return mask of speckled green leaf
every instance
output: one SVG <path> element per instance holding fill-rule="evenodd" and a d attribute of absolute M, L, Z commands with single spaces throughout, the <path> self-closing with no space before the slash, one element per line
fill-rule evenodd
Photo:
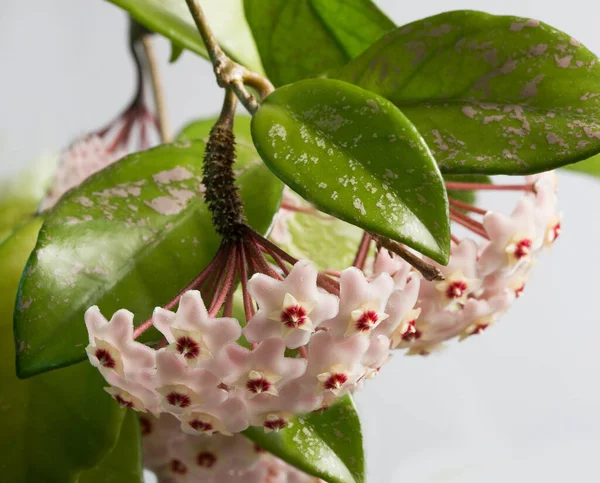
<path fill-rule="evenodd" d="M 194 52 L 208 59 L 205 47 L 190 13 L 185 0 L 108 0 L 112 3 L 127 11 L 135 20 L 149 29 L 162 35 L 174 42 L 177 46 Z M 202 0 L 201 5 L 212 29 L 221 46 L 230 57 L 251 69 L 258 72 L 262 72 L 260 60 L 252 35 L 244 16 L 242 0 Z"/>
<path fill-rule="evenodd" d="M 212 227 L 209 212 L 201 197 L 201 170 L 205 145 L 203 141 L 181 142 L 171 145 L 164 145 L 145 152 L 131 155 L 89 179 L 66 196 L 48 216 L 41 230 L 38 244 L 30 260 L 20 289 L 15 317 L 15 335 L 17 343 L 24 346 L 18 357 L 19 376 L 23 377 L 82 360 L 87 339 L 83 315 L 88 306 L 97 305 L 108 316 L 120 308 L 127 308 L 135 314 L 136 324 L 149 317 L 154 307 L 165 304 L 199 273 L 217 251 L 220 239 Z M 253 150 L 238 145 L 238 179 L 248 221 L 258 232 L 267 232 L 280 201 L 282 185 L 264 166 Z M 146 342 L 158 342 L 158 332 L 150 330 L 139 339 Z"/>
<path fill-rule="evenodd" d="M 280 214 L 274 229 L 271 233 L 271 238 L 282 248 L 297 259 L 308 259 L 312 261 L 322 270 L 329 269 L 342 270 L 352 265 L 364 230 L 321 212 L 306 213 L 282 210 Z M 296 195 L 291 193 L 286 195 L 286 199 L 299 199 Z"/>
<path fill-rule="evenodd" d="M 565 168 L 571 171 L 592 176 L 595 177 L 600 178 L 600 155 L 597 155 L 590 158 L 571 165 L 565 166 Z"/>
<path fill-rule="evenodd" d="M 13 343 L 12 316 L 19 280 L 27 259 L 35 244 L 42 221 L 36 218 L 24 225 L 0 246 L 0 471 L 0 481 L 14 483 L 42 482 L 47 483 L 75 483 L 79 472 L 96 464 L 108 453 L 117 441 L 124 413 L 102 389 L 104 381 L 97 371 L 89 364 L 81 364 L 38 376 L 25 381 L 17 379 L 15 367 L 15 351 Z M 24 344 L 19 350 L 26 349 Z"/>
<path fill-rule="evenodd" d="M 140 427 L 137 415 L 133 410 L 128 410 L 123 422 L 118 442 L 111 452 L 107 455 L 92 469 L 82 472 L 79 477 L 77 483 L 143 483 L 143 474 L 142 447 Z"/>
<path fill-rule="evenodd" d="M 301 81 L 277 90 L 264 101 L 252 120 L 252 133 L 255 144 L 263 159 L 273 172 L 297 193 L 325 212 L 366 230 L 381 234 L 406 244 L 442 263 L 446 263 L 449 250 L 448 204 L 443 180 L 428 147 L 414 127 L 398 109 L 386 99 L 352 85 L 334 80 L 315 79 Z"/>
<path fill-rule="evenodd" d="M 199 120 L 193 121 L 183 127 L 177 135 L 177 139 L 186 141 L 190 141 L 198 139 L 206 141 L 217 118 Z M 251 133 L 250 125 L 251 119 L 249 116 L 241 115 L 236 115 L 234 123 L 234 131 L 236 144 L 242 144 L 250 149 L 254 149 Z"/>
<path fill-rule="evenodd" d="M 351 397 L 345 396 L 324 412 L 308 414 L 292 421 L 289 427 L 278 432 L 265 433 L 262 428 L 252 427 L 244 432 L 246 436 L 263 448 L 296 467 L 309 474 L 319 477 L 329 483 L 363 483 L 365 479 L 365 471 L 362 436 L 359 417 Z"/>
<path fill-rule="evenodd" d="M 444 173 L 524 174 L 543 171 L 587 158 L 600 151 L 600 65 L 596 56 L 568 35 L 535 20 L 504 16 L 495 16 L 473 11 L 455 11 L 420 20 L 392 31 L 345 67 L 337 77 L 378 93 L 396 104 L 424 136 Z"/>
<path fill-rule="evenodd" d="M 395 25 L 369 0 L 245 0 L 244 5 L 247 19 L 255 39 L 266 73 L 275 85 L 282 85 L 309 77 L 313 77 L 341 66 L 364 50 Z"/>

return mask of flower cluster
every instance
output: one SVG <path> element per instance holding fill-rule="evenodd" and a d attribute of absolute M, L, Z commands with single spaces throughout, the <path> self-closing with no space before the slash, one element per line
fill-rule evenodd
<path fill-rule="evenodd" d="M 204 435 L 193 435 L 182 432 L 176 419 L 166 414 L 157 419 L 143 415 L 140 418 L 142 435 L 144 466 L 155 473 L 160 483 L 182 483 L 189 482 L 222 483 L 319 483 L 323 480 L 305 474 L 264 450 L 241 435 L 230 437 L 215 435 L 211 437 Z"/>
<path fill-rule="evenodd" d="M 113 163 L 126 153 L 119 150 L 111 151 L 105 142 L 98 135 L 90 135 L 74 142 L 71 146 L 62 153 L 59 162 L 52 186 L 40 204 L 40 212 L 53 207 L 64 194 L 81 183 L 92 175 Z"/>
<path fill-rule="evenodd" d="M 301 261 L 295 264 L 284 279 L 257 272 L 248 282 L 247 290 L 259 306 L 243 328 L 236 318 L 211 316 L 199 292 L 191 289 L 183 294 L 176 313 L 160 308 L 154 311 L 152 323 L 164 337 L 164 346 L 155 350 L 135 341 L 133 335 L 133 313 L 119 309 L 108 322 L 96 307 L 89 308 L 85 317 L 90 342 L 87 351 L 90 360 L 101 372 L 111 386 L 107 390 L 122 406 L 153 414 L 168 413 L 179 419 L 183 431 L 193 434 L 230 434 L 242 431 L 250 425 L 263 427 L 266 432 L 284 429 L 294 415 L 327 407 L 337 398 L 356 389 L 366 379 L 374 376 L 389 357 L 390 339 L 411 312 L 417 300 L 420 280 L 416 276 L 399 288 L 389 274 L 382 273 L 369 280 L 360 269 L 350 268 L 342 272 L 339 281 L 339 296 L 319 287 L 318 280 L 320 275 L 312 263 Z M 246 348 L 242 346 L 242 335 L 251 344 Z"/>
<path fill-rule="evenodd" d="M 556 178 L 553 172 L 529 177 L 526 181 L 531 188 L 522 196 L 510 217 L 500 213 L 477 209 L 483 216 L 483 222 L 478 224 L 474 221 L 464 222 L 484 239 L 480 243 L 467 239 L 453 241 L 450 261 L 446 267 L 438 266 L 446 278 L 442 281 L 421 281 L 418 301 L 415 309 L 410 312 L 403 323 L 391 336 L 392 348 L 408 348 L 408 354 L 419 354 L 426 355 L 438 349 L 444 341 L 458 336 L 461 340 L 483 331 L 495 322 L 523 292 L 532 267 L 543 248 L 551 246 L 561 232 L 561 217 L 556 209 Z M 374 274 L 390 273 L 393 277 L 397 288 L 401 289 L 410 280 L 419 275 L 407 263 L 396 257 L 391 257 L 386 250 L 380 250 L 375 261 Z M 464 215 L 461 222 L 468 218 Z"/>

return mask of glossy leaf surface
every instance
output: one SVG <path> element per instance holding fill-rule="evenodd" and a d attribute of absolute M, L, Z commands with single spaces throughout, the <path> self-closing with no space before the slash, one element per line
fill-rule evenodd
<path fill-rule="evenodd" d="M 217 118 L 215 118 L 193 121 L 184 126 L 177 135 L 177 140 L 191 141 L 199 139 L 206 141 Z M 236 115 L 234 123 L 234 132 L 236 144 L 242 144 L 251 149 L 254 149 L 250 127 L 251 117 L 244 115 Z"/>
<path fill-rule="evenodd" d="M 590 158 L 571 165 L 565 166 L 565 168 L 571 171 L 592 176 L 595 177 L 600 178 L 600 155 L 597 155 Z"/>
<path fill-rule="evenodd" d="M 318 211 L 310 212 L 282 210 L 279 214 L 270 238 L 291 255 L 298 259 L 308 259 L 312 261 L 322 270 L 331 269 L 342 270 L 352 265 L 363 233 L 362 229 Z M 294 206 L 309 206 L 296 195 L 291 193 L 285 195 L 284 201 L 292 202 Z"/>
<path fill-rule="evenodd" d="M 358 413 L 350 396 L 345 396 L 324 412 L 307 414 L 291 421 L 289 427 L 277 432 L 265 433 L 262 428 L 252 427 L 244 432 L 246 436 L 263 448 L 296 467 L 309 474 L 319 477 L 329 483 L 361 483 L 365 481 L 365 472 L 362 435 Z"/>
<path fill-rule="evenodd" d="M 149 317 L 154 307 L 167 303 L 201 271 L 216 253 L 221 240 L 212 227 L 210 214 L 201 197 L 201 171 L 205 145 L 203 141 L 181 142 L 129 156 L 89 179 L 67 195 L 47 217 L 21 286 L 15 318 L 16 343 L 24 345 L 18 359 L 19 376 L 25 377 L 56 367 L 72 364 L 85 358 L 84 346 L 88 344 L 83 315 L 88 306 L 97 305 L 107 317 L 120 308 L 127 308 L 135 314 L 137 324 Z M 260 232 L 267 232 L 280 201 L 282 185 L 261 162 L 254 150 L 238 146 L 238 180 L 249 223 Z M 152 328 L 139 339 L 146 342 L 157 342 L 160 336 Z"/>
<path fill-rule="evenodd" d="M 14 483 L 38 482 L 59 483 L 75 483 L 81 471 L 97 464 L 111 449 L 117 441 L 124 413 L 103 389 L 104 381 L 96 369 L 87 363 L 41 375 L 25 381 L 17 379 L 15 368 L 15 350 L 13 345 L 12 314 L 19 281 L 28 256 L 35 244 L 41 223 L 41 219 L 34 219 L 20 229 L 0 246 L 0 400 L 1 404 L 0 419 L 0 469 L 2 481 Z M 18 350 L 25 350 L 27 345 L 21 345 Z"/>
<path fill-rule="evenodd" d="M 337 77 L 377 93 L 391 100 L 414 124 L 425 139 L 444 173 L 524 174 L 544 171 L 590 157 L 600 150 L 600 64 L 597 57 L 570 36 L 536 20 L 505 16 L 495 16 L 473 11 L 454 11 L 427 18 L 395 29 L 342 69 Z"/>
<path fill-rule="evenodd" d="M 364 50 L 395 25 L 369 0 L 245 0 L 244 5 L 247 19 L 255 39 L 266 72 L 271 81 L 277 86 L 316 76 L 330 70 L 341 66 Z"/>
<path fill-rule="evenodd" d="M 112 3 L 127 11 L 135 20 L 149 29 L 162 35 L 171 40 L 177 47 L 190 50 L 208 59 L 205 47 L 188 8 L 185 0 L 108 0 Z M 230 57 L 257 72 L 262 72 L 260 60 L 253 38 L 245 18 L 242 4 L 242 0 L 202 0 L 201 5 L 212 29 L 221 46 Z"/>
<path fill-rule="evenodd" d="M 84 471 L 79 477 L 78 483 L 143 483 L 143 459 L 140 426 L 136 413 L 132 410 L 128 410 L 122 425 L 118 441 L 116 445 L 109 454 L 104 457 L 94 468 Z"/>
<path fill-rule="evenodd" d="M 252 133 L 255 144 L 265 163 L 291 188 L 322 211 L 369 231 L 381 234 L 406 244 L 442 263 L 447 261 L 449 246 L 448 207 L 444 183 L 429 149 L 415 128 L 397 108 L 386 99 L 344 82 L 324 79 L 304 80 L 278 89 L 266 99 L 252 119 Z"/>

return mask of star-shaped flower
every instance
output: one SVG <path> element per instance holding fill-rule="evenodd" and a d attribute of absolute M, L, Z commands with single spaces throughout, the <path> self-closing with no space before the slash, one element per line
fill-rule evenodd
<path fill-rule="evenodd" d="M 411 317 L 416 303 L 419 296 L 419 290 L 421 286 L 421 281 L 419 277 L 414 274 L 405 285 L 403 290 L 394 290 L 388 300 L 385 311 L 389 316 L 373 330 L 373 335 L 383 335 L 390 337 L 397 331 L 398 327 L 407 322 L 407 317 Z"/>
<path fill-rule="evenodd" d="M 227 352 L 236 367 L 235 372 L 224 380 L 229 381 L 243 393 L 246 398 L 250 399 L 262 393 L 277 396 L 281 387 L 291 380 L 296 379 L 304 373 L 306 366 L 306 359 L 285 357 L 285 343 L 280 339 L 274 338 L 263 341 L 252 351 L 233 345 L 227 348 Z"/>
<path fill-rule="evenodd" d="M 485 247 L 479 260 L 479 266 L 482 274 L 486 275 L 501 269 L 512 271 L 530 262 L 535 248 L 536 233 L 534 207 L 533 203 L 528 198 L 524 198 L 519 201 L 513 213 L 510 217 L 494 212 L 488 212 L 484 218 L 483 225 L 490 239 L 489 243 Z"/>
<path fill-rule="evenodd" d="M 263 426 L 265 433 L 272 432 L 278 432 L 283 429 L 287 427 L 290 421 L 294 416 L 294 414 L 287 412 L 269 412 L 264 414 L 257 416 L 253 422 L 253 425 L 259 426 Z"/>
<path fill-rule="evenodd" d="M 239 322 L 233 318 L 210 318 L 199 292 L 194 290 L 184 293 L 180 300 L 178 309 L 176 313 L 159 308 L 155 309 L 153 316 L 153 324 L 165 337 L 169 343 L 166 350 L 178 354 L 192 367 L 196 367 L 203 361 L 217 357 L 219 353 L 226 345 L 235 341 L 241 336 L 241 328 Z"/>
<path fill-rule="evenodd" d="M 115 372 L 105 374 L 105 378 L 111 386 L 104 389 L 118 402 L 121 407 L 130 408 L 140 412 L 144 412 L 159 413 L 159 401 L 155 392 L 151 389 L 152 385 L 152 375 L 147 372 L 141 372 L 130 375 L 125 378 Z"/>
<path fill-rule="evenodd" d="M 182 359 L 178 355 L 161 349 L 157 354 L 156 390 L 162 397 L 161 404 L 164 410 L 176 415 L 191 412 L 201 404 L 215 405 L 220 403 L 227 398 L 227 392 L 218 387 L 222 381 L 211 372 L 203 369 L 193 369 Z"/>
<path fill-rule="evenodd" d="M 468 297 L 479 290 L 481 286 L 481 281 L 478 274 L 478 246 L 473 240 L 465 239 L 453 246 L 449 262 L 446 266 L 436 265 L 446 278 L 436 282 L 423 282 L 420 297 L 423 305 L 438 306 L 446 310 L 457 310 L 460 305 L 465 303 Z"/>
<path fill-rule="evenodd" d="M 245 327 L 243 331 L 247 339 L 251 342 L 257 343 L 265 339 L 278 337 L 283 339 L 289 348 L 297 348 L 307 344 L 313 331 L 324 321 L 334 316 L 337 311 L 337 298 L 321 289 L 316 285 L 318 271 L 312 263 L 305 261 L 301 261 L 296 263 L 286 278 L 280 281 L 263 274 L 255 274 L 248 283 L 248 289 L 250 293 L 258 303 L 259 309 Z"/>
<path fill-rule="evenodd" d="M 391 335 L 391 346 L 393 349 L 407 347 L 413 342 L 420 339 L 422 335 L 422 331 L 416 327 L 417 320 L 421 312 L 420 308 L 413 309 L 406 313 L 401 322 Z"/>
<path fill-rule="evenodd" d="M 376 276 L 382 273 L 388 273 L 394 279 L 394 290 L 403 290 L 406 284 L 414 275 L 413 268 L 410 264 L 398 256 L 393 256 L 386 248 L 381 248 L 377 253 L 374 265 L 373 274 Z"/>
<path fill-rule="evenodd" d="M 88 309 L 85 314 L 85 321 L 89 338 L 89 345 L 85 348 L 90 361 L 103 375 L 114 372 L 124 377 L 128 374 L 138 371 L 152 371 L 155 365 L 155 350 L 133 340 L 133 314 L 126 310 L 122 309 L 114 313 L 109 323 L 96 305 Z"/>
<path fill-rule="evenodd" d="M 325 331 L 321 331 L 314 335 L 308 347 L 308 365 L 302 382 L 315 389 L 317 394 L 321 394 L 329 392 L 336 396 L 340 396 L 353 389 L 356 383 L 365 371 L 361 361 L 369 346 L 369 339 L 365 337 L 338 338 Z"/>
<path fill-rule="evenodd" d="M 322 324 L 328 328 L 329 332 L 336 337 L 348 337 L 360 334 L 367 335 L 389 316 L 385 312 L 385 307 L 394 287 L 394 282 L 389 274 L 383 273 L 373 280 L 368 281 L 362 271 L 355 268 L 350 268 L 343 271 L 340 278 L 340 303 L 338 315 Z"/>
<path fill-rule="evenodd" d="M 181 427 L 183 431 L 189 434 L 200 434 L 211 435 L 215 433 L 218 433 L 229 436 L 233 434 L 228 431 L 222 421 L 217 417 L 207 413 L 198 411 L 193 411 L 193 412 L 179 416 L 182 423 Z"/>

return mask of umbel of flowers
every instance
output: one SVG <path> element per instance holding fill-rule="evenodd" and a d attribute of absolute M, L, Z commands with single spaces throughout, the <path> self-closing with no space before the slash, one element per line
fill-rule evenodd
<path fill-rule="evenodd" d="M 191 434 L 182 432 L 176 419 L 166 414 L 157 419 L 142 414 L 141 419 L 144 465 L 155 473 L 160 482 L 165 483 L 173 482 L 234 483 L 322 483 L 320 479 L 307 475 L 264 450 L 241 435 L 230 437 L 217 434 L 211 436 Z"/>
<path fill-rule="evenodd" d="M 165 308 L 156 308 L 152 318 L 134 330 L 132 313 L 120 309 L 108 322 L 96 307 L 91 307 L 85 315 L 90 341 L 87 351 L 91 362 L 97 366 L 110 385 L 107 390 L 122 406 L 156 415 L 167 413 L 179 420 L 184 433 L 205 435 L 238 433 L 251 426 L 262 426 L 266 432 L 283 430 L 295 415 L 325 408 L 341 396 L 362 386 L 365 380 L 374 376 L 389 358 L 391 349 L 408 348 L 410 354 L 429 354 L 448 339 L 478 334 L 495 322 L 522 293 L 530 270 L 541 249 L 552 244 L 560 232 L 560 218 L 556 211 L 556 184 L 553 172 L 529 178 L 521 188 L 524 193 L 511 216 L 490 212 L 483 213 L 483 222 L 468 221 L 483 242 L 454 238 L 450 263 L 438 269 L 445 275 L 442 280 L 428 280 L 406 262 L 380 247 L 372 271 L 365 268 L 370 239 L 367 235 L 359 247 L 355 265 L 331 277 L 319 272 L 310 261 L 298 261 L 245 225 L 236 226 L 236 237 L 226 237 L 217 255 L 204 271 Z M 152 325 L 165 337 L 157 348 L 149 348 L 134 339 Z M 242 289 L 245 320 L 232 318 L 234 292 L 238 278 Z"/>

